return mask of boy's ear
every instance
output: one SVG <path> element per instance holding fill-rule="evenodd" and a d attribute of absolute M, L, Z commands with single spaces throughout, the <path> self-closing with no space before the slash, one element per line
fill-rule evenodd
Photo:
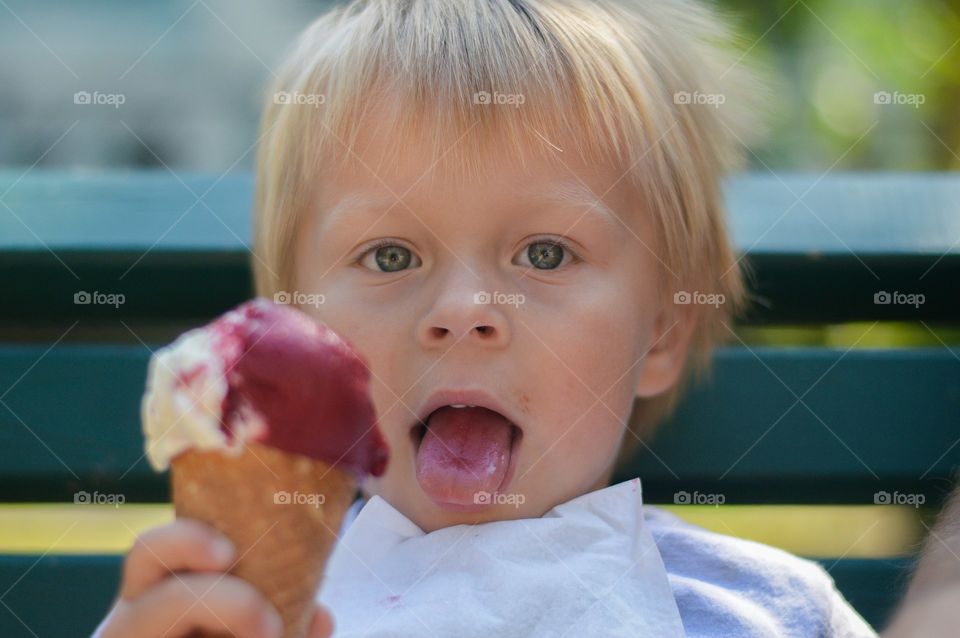
<path fill-rule="evenodd" d="M 636 389 L 636 395 L 641 398 L 649 398 L 664 393 L 676 384 L 684 369 L 694 327 L 696 323 L 694 313 L 690 305 L 680 305 L 661 311 L 656 319 Z"/>

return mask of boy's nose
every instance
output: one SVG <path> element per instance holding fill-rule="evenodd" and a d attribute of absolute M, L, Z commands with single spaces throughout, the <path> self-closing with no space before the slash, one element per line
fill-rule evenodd
<path fill-rule="evenodd" d="M 469 293 L 451 294 L 438 301 L 417 325 L 417 339 L 425 349 L 440 348 L 445 349 L 461 342 L 469 342 L 491 348 L 501 348 L 506 346 L 510 338 L 508 322 L 503 308 L 493 303 L 491 297 Z"/>

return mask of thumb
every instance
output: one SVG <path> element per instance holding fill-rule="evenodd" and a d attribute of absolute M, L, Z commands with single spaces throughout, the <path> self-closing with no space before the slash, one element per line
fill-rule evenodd
<path fill-rule="evenodd" d="M 332 616 L 328 610 L 321 605 L 317 605 L 315 611 L 308 634 L 308 638 L 329 638 L 333 633 L 334 626 Z"/>

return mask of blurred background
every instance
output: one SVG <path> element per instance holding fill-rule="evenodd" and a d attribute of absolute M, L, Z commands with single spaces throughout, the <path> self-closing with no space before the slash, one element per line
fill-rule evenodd
<path fill-rule="evenodd" d="M 252 169 L 260 105 L 273 69 L 291 41 L 330 2 L 222 0 L 172 2 L 0 0 L 0 169 L 91 171 L 150 168 L 177 172 L 241 173 Z M 772 71 L 770 135 L 751 150 L 752 171 L 953 171 L 960 166 L 960 0 L 721 0 L 720 7 L 734 16 L 743 33 L 743 62 L 764 65 Z M 727 507 L 719 508 L 675 507 L 684 516 L 719 531 L 758 539 L 809 555 L 894 555 L 909 550 L 923 534 L 919 516 L 930 515 L 914 508 L 832 507 Z M 0 551 L 124 551 L 136 531 L 173 517 L 168 506 L 125 505 L 115 508 L 60 511 L 50 505 L 0 506 Z M 750 327 L 742 330 L 746 343 L 846 345 L 861 347 L 960 344 L 958 331 L 947 327 L 936 333 L 909 323 L 881 323 L 863 340 L 863 325 Z"/>
<path fill-rule="evenodd" d="M 81 3 L 52 0 L 1 0 L 0 5 L 0 41 L 3 47 L 0 76 L 0 165 L 28 167 L 41 158 L 37 166 L 98 168 L 166 165 L 175 170 L 221 171 L 250 169 L 261 95 L 286 47 L 311 20 L 332 2 L 326 0 L 133 2 L 95 0 Z M 771 135 L 754 149 L 753 166 L 800 170 L 946 170 L 960 167 L 960 0 L 718 0 L 718 6 L 732 16 L 743 34 L 744 63 L 761 63 L 773 71 Z M 122 103 L 74 104 L 77 91 L 122 96 Z M 875 97 L 889 93 L 889 103 Z"/>

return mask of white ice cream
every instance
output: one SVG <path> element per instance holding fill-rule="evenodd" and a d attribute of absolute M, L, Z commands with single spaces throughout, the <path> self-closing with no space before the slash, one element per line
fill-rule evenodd
<path fill-rule="evenodd" d="M 213 348 L 209 331 L 199 328 L 185 333 L 170 345 L 156 351 L 150 359 L 145 393 L 141 405 L 141 412 L 146 454 L 150 464 L 156 471 L 166 470 L 175 456 L 188 449 L 219 450 L 238 454 L 249 437 L 263 422 L 256 418 L 245 418 L 243 427 L 233 426 L 234 437 L 231 443 L 221 429 L 221 407 L 228 390 L 223 361 Z M 194 370 L 200 371 L 188 377 L 189 382 L 185 383 L 184 376 Z"/>

